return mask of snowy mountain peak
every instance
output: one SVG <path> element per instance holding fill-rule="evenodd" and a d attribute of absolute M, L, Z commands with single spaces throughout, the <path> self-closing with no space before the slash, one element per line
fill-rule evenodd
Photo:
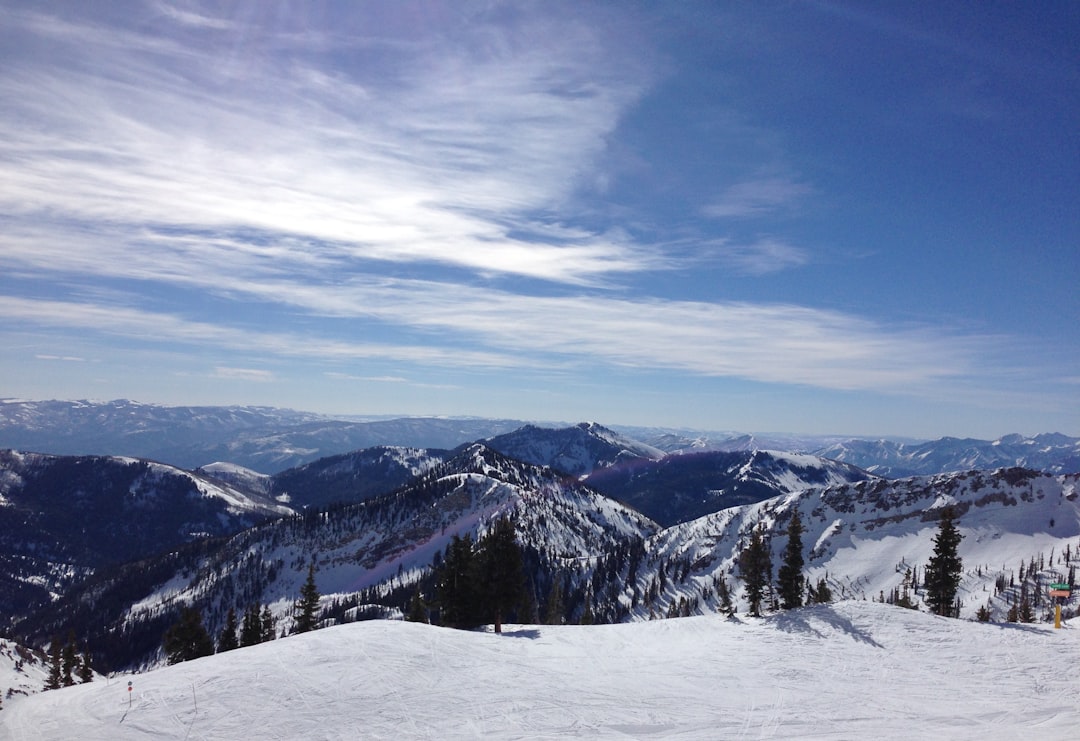
<path fill-rule="evenodd" d="M 529 424 L 509 433 L 490 438 L 485 441 L 488 446 L 510 457 L 536 465 L 544 465 L 577 477 L 585 476 L 597 469 L 637 459 L 656 460 L 666 455 L 661 450 L 625 437 L 601 425 L 594 423 L 583 423 L 567 428 L 544 428 Z"/>

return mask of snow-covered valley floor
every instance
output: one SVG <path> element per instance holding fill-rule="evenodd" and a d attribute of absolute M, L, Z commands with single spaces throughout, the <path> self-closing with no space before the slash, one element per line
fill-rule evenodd
<path fill-rule="evenodd" d="M 5 701 L 0 717 L 0 739 L 548 739 L 557 738 L 796 739 L 1009 739 L 1074 734 L 1080 719 L 1080 630 L 1047 626 L 982 624 L 940 618 L 878 603 L 846 602 L 754 619 L 711 616 L 607 626 L 510 626 L 503 636 L 399 622 L 369 622 L 344 625 L 153 671 Z"/>

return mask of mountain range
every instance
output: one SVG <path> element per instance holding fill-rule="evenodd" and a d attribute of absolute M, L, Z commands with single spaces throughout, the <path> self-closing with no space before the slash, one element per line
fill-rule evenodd
<path fill-rule="evenodd" d="M 526 425 L 525 421 L 472 418 L 418 417 L 363 419 L 331 416 L 266 407 L 171 407 L 127 401 L 30 401 L 0 398 L 0 448 L 66 455 L 121 455 L 155 460 L 189 470 L 223 461 L 269 475 L 329 456 L 377 446 L 452 449 L 460 445 L 513 432 Z M 886 478 L 1018 465 L 1052 473 L 1080 473 L 1080 439 L 1051 432 L 1030 437 L 1012 434 L 992 440 L 950 438 L 928 441 L 901 439 L 864 439 L 833 435 L 769 435 L 640 427 L 608 426 L 637 445 L 665 453 L 772 450 L 813 455 L 848 463 Z M 567 428 L 566 423 L 545 423 L 546 428 Z"/>
<path fill-rule="evenodd" d="M 220 631 L 229 609 L 269 608 L 281 633 L 291 632 L 294 603 L 309 568 L 314 565 L 323 625 L 403 615 L 410 599 L 433 597 L 432 569 L 456 537 L 481 538 L 497 517 L 511 517 L 521 546 L 529 598 L 515 617 L 532 622 L 559 594 L 557 620 L 614 623 L 746 609 L 739 583 L 739 557 L 753 528 L 762 532 L 777 564 L 793 511 L 801 513 L 806 578 L 847 599 L 892 600 L 902 587 L 918 602 L 920 574 L 930 556 L 938 517 L 945 505 L 954 508 L 963 540 L 962 616 L 972 617 L 980 608 L 999 621 L 1019 600 L 1030 599 L 1045 617 L 1045 585 L 1071 579 L 1080 541 L 1077 475 L 1014 466 L 890 479 L 834 459 L 753 448 L 670 453 L 593 422 L 554 428 L 529 425 L 449 448 L 382 445 L 331 455 L 268 475 L 222 460 L 190 471 L 133 457 L 51 455 L 10 451 L 0 454 L 0 588 L 7 619 L 0 631 L 28 646 L 44 647 L 53 636 L 73 631 L 93 650 L 99 669 L 112 670 L 159 663 L 161 636 L 185 604 L 199 608 L 210 631 Z M 992 449 L 1069 450 L 1071 440 L 1060 435 L 998 441 Z"/>

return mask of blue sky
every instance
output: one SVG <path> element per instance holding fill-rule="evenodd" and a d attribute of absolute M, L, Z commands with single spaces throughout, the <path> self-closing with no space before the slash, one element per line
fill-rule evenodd
<path fill-rule="evenodd" d="M 0 343 L 0 397 L 128 399 L 169 404 L 262 404 L 341 414 L 433 414 L 832 434 L 995 437 L 1012 431 L 1080 433 L 1080 3 L 760 3 L 162 2 L 0 4 Z"/>

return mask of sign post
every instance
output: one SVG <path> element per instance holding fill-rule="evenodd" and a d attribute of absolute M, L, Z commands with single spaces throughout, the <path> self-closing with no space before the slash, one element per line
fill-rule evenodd
<path fill-rule="evenodd" d="M 1049 585 L 1049 597 L 1055 598 L 1055 629 L 1060 629 L 1061 625 L 1061 605 L 1063 601 L 1069 599 L 1071 595 L 1071 584 L 1067 583 L 1053 583 Z"/>

